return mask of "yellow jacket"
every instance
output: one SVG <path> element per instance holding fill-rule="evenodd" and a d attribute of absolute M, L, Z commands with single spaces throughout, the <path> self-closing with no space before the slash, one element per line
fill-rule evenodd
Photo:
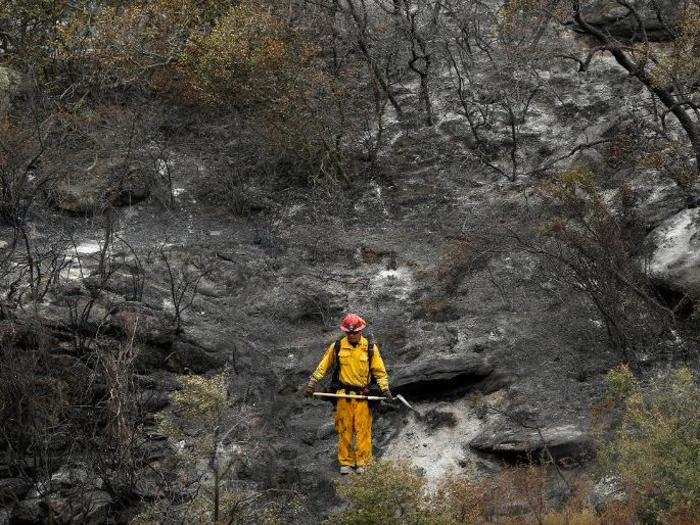
<path fill-rule="evenodd" d="M 368 386 L 369 372 L 370 367 L 373 375 L 382 391 L 389 390 L 388 377 L 383 361 L 379 352 L 379 347 L 375 343 L 371 365 L 369 361 L 368 348 L 368 340 L 363 336 L 357 345 L 353 347 L 346 337 L 342 337 L 338 355 L 340 360 L 339 378 L 342 383 L 362 388 Z M 332 369 L 335 363 L 334 341 L 328 347 L 321 361 L 312 375 L 319 382 Z"/>

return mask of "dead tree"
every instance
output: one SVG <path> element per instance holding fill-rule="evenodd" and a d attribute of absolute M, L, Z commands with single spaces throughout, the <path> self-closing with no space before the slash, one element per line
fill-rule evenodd
<path fill-rule="evenodd" d="M 662 119 L 668 114 L 672 114 L 683 129 L 691 145 L 696 164 L 696 172 L 700 174 L 700 105 L 697 100 L 700 84 L 694 82 L 688 85 L 679 81 L 675 71 L 671 70 L 669 77 L 663 81 L 656 75 L 663 59 L 655 54 L 652 47 L 654 41 L 645 21 L 645 14 L 640 9 L 637 2 L 625 0 L 615 0 L 612 4 L 626 11 L 625 17 L 629 19 L 634 29 L 625 40 L 614 35 L 603 27 L 586 19 L 579 0 L 574 0 L 573 15 L 577 30 L 593 38 L 598 45 L 597 50 L 610 52 L 617 62 L 621 66 L 633 77 L 640 81 L 653 96 L 660 100 L 666 109 Z M 661 12 L 659 7 L 655 5 L 654 19 L 663 23 L 666 28 L 666 34 L 676 38 L 694 38 L 695 42 L 689 42 L 687 62 L 697 61 L 697 40 L 700 30 L 696 27 L 691 24 L 684 30 L 692 34 L 682 34 L 682 30 Z M 680 20 L 697 15 L 700 6 L 697 1 L 688 1 L 679 3 L 679 11 L 675 17 Z"/>

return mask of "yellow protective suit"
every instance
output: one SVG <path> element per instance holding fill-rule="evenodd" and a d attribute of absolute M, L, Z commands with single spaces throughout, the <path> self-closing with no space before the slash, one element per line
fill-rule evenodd
<path fill-rule="evenodd" d="M 372 459 L 372 415 L 367 401 L 344 399 L 338 399 L 336 406 L 335 427 L 339 438 L 338 459 L 341 466 L 360 467 L 368 465 Z M 341 383 L 361 389 L 368 386 L 370 371 L 382 391 L 389 391 L 388 375 L 377 345 L 375 345 L 371 364 L 369 361 L 368 340 L 363 336 L 355 347 L 343 336 L 338 354 L 340 362 L 339 379 Z M 335 366 L 335 354 L 334 343 L 331 343 L 312 376 L 319 382 Z M 337 393 L 345 393 L 342 388 Z M 353 446 L 353 436 L 355 441 Z"/>

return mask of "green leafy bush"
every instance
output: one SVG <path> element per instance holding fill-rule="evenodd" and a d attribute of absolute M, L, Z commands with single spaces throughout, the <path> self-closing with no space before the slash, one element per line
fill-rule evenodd
<path fill-rule="evenodd" d="M 685 367 L 653 382 L 644 390 L 627 366 L 621 366 L 608 373 L 608 385 L 613 404 L 620 412 L 614 428 L 612 440 L 601 452 L 602 465 L 611 473 L 619 476 L 636 506 L 639 518 L 648 523 L 678 523 L 700 514 L 700 395 L 700 389 L 693 373 Z"/>
<path fill-rule="evenodd" d="M 354 475 L 349 479 L 342 479 L 337 486 L 338 494 L 348 502 L 348 508 L 332 516 L 327 523 L 350 525 L 367 525 L 380 523 L 386 525 L 415 525 L 432 523 L 429 502 L 426 493 L 425 479 L 413 468 L 406 463 L 377 462 L 363 473 Z"/>

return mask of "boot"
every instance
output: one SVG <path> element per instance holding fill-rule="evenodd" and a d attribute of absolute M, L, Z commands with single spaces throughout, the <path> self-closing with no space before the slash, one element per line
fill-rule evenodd
<path fill-rule="evenodd" d="M 341 475 L 351 474 L 353 471 L 352 467 L 346 466 L 341 466 L 339 471 Z"/>

